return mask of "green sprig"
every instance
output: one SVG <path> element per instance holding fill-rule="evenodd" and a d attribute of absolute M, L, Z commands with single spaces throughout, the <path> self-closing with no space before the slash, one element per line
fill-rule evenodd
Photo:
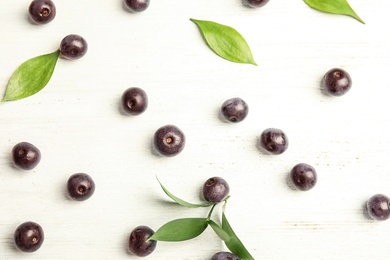
<path fill-rule="evenodd" d="M 159 182 L 161 187 L 165 193 L 179 205 L 191 208 L 211 206 L 211 208 L 206 218 L 182 218 L 173 220 L 168 222 L 159 228 L 148 240 L 163 241 L 176 242 L 188 240 L 197 237 L 201 234 L 210 226 L 216 234 L 225 244 L 230 251 L 238 256 L 243 260 L 254 260 L 254 259 L 238 237 L 237 237 L 226 217 L 225 212 L 227 202 L 230 196 L 224 199 L 222 209 L 222 220 L 220 225 L 212 219 L 213 211 L 218 203 L 213 203 L 195 204 L 187 202 L 175 196 L 164 187 L 160 181 Z"/>

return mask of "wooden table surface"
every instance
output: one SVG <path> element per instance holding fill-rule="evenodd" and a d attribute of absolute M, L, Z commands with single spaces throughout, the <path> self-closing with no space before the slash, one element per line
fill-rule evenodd
<path fill-rule="evenodd" d="M 34 96 L 18 101 L 0 103 L 0 259 L 137 259 L 128 252 L 126 245 L 131 230 L 138 225 L 146 225 L 156 230 L 165 223 L 176 218 L 207 216 L 207 208 L 189 209 L 171 204 L 157 182 L 156 177 L 175 195 L 192 202 L 201 202 L 200 190 L 208 177 L 219 176 L 227 180 L 231 190 L 226 213 L 234 230 L 255 259 L 389 259 L 390 221 L 376 222 L 367 217 L 365 205 L 368 198 L 377 193 L 390 194 L 390 134 L 389 100 L 390 96 L 390 37 L 388 31 L 390 2 L 385 0 L 368 1 L 350 0 L 351 5 L 364 21 L 365 25 L 349 17 L 326 14 L 313 10 L 301 0 L 271 1 L 261 9 L 253 9 L 243 6 L 240 0 L 153 1 L 145 12 L 136 14 L 125 11 L 121 0 L 55 1 L 58 16 L 50 23 L 40 26 L 29 23 L 27 11 L 30 0 L 4 1 L 0 10 L 0 96 L 4 93 L 8 80 L 19 65 L 27 59 L 56 50 L 62 38 L 69 34 L 80 34 L 87 40 L 89 48 L 85 57 L 75 61 L 59 59 L 52 78 L 46 88 Z M 245 37 L 259 66 L 232 63 L 220 58 L 207 47 L 196 26 L 189 18 L 210 20 L 234 27 Z M 210 259 L 215 252 L 228 250 L 209 227 L 197 238 L 183 242 L 159 242 L 155 251 L 147 259 Z M 185 149 L 177 156 L 169 158 L 156 156 L 151 149 L 154 132 L 164 124 L 175 124 L 183 130 L 187 139 Z M 30 254 L 20 252 L 14 247 L 13 232 L 24 221 L 34 221 L 41 224 L 45 232 L 45 241 L 39 250 Z M 328 97 L 320 91 L 320 81 L 325 72 L 334 67 L 341 67 L 349 72 L 353 81 L 352 89 L 343 97 Z M 66 198 L 65 184 L 69 176 L 77 172 L 86 172 L 96 181 L 96 193 L 88 200 L 81 203 Z M 11 148 L 20 141 L 32 142 L 42 151 L 42 161 L 32 171 L 22 171 L 12 166 Z M 269 126 L 285 130 L 290 142 L 289 148 L 284 154 L 276 156 L 263 154 L 257 144 L 260 133 Z M 318 183 L 311 191 L 303 192 L 291 189 L 286 182 L 287 174 L 294 165 L 301 162 L 314 166 L 318 174 Z M 136 117 L 121 114 L 119 102 L 122 92 L 130 87 L 140 87 L 148 93 L 149 106 L 146 112 Z M 229 124 L 221 121 L 218 111 L 224 100 L 241 96 L 249 105 L 249 116 L 239 124 Z M 214 217 L 218 220 L 222 208 L 216 207 Z"/>

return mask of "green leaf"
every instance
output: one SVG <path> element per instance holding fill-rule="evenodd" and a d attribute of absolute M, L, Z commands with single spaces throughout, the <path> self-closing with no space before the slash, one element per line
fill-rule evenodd
<path fill-rule="evenodd" d="M 306 4 L 315 9 L 323 12 L 335 14 L 347 15 L 352 17 L 364 24 L 366 23 L 359 17 L 346 0 L 333 0 L 329 1 L 321 0 L 304 0 Z"/>
<path fill-rule="evenodd" d="M 209 46 L 216 54 L 225 59 L 233 62 L 250 64 L 257 65 L 253 58 L 252 53 L 249 46 L 246 41 L 240 33 L 231 27 L 214 22 L 210 21 L 191 19 L 193 18 L 189 19 L 194 22 L 199 28 L 205 40 Z"/>
<path fill-rule="evenodd" d="M 177 219 L 169 222 L 160 227 L 148 240 L 165 241 L 173 242 L 189 240 L 198 236 L 207 228 L 208 224 L 206 218 L 183 218 L 181 219 Z"/>
<path fill-rule="evenodd" d="M 177 197 L 167 190 L 157 178 L 158 182 L 159 182 L 161 187 L 166 194 L 173 200 L 177 203 L 185 207 L 192 208 L 204 207 L 208 207 L 214 204 L 211 203 L 195 204 L 187 202 Z"/>
<path fill-rule="evenodd" d="M 13 74 L 10 79 L 7 86 L 5 95 L 0 102 L 17 100 L 25 98 L 35 94 L 41 90 L 46 86 L 50 79 L 52 75 L 59 56 L 59 50 L 55 51 L 55 52 L 35 57 L 28 60 L 21 64 Z"/>
<path fill-rule="evenodd" d="M 225 242 L 228 242 L 232 237 L 220 226 L 217 223 L 210 219 L 208 222 L 208 224 L 212 227 L 215 232 L 219 237 L 221 239 Z"/>
<path fill-rule="evenodd" d="M 222 214 L 222 228 L 227 234 L 231 236 L 231 238 L 229 241 L 225 241 L 225 244 L 231 252 L 235 254 L 240 257 L 241 260 L 254 260 L 254 259 L 236 235 L 229 223 L 224 212 Z"/>

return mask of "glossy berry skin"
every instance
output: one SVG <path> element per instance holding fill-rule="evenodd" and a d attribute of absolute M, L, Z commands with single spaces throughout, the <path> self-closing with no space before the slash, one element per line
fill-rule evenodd
<path fill-rule="evenodd" d="M 321 82 L 321 88 L 327 93 L 334 96 L 341 96 L 347 93 L 350 89 L 352 85 L 352 81 L 350 76 L 345 70 L 338 68 L 334 68 L 325 73 L 325 74 Z"/>
<path fill-rule="evenodd" d="M 277 155 L 281 154 L 287 150 L 289 144 L 288 139 L 286 135 L 282 130 L 275 128 L 268 128 L 263 131 L 260 137 L 260 144 L 268 153 L 272 154 Z"/>
<path fill-rule="evenodd" d="M 230 191 L 229 185 L 228 184 L 223 178 L 217 177 L 213 177 L 211 178 L 210 178 L 204 183 L 203 188 L 203 195 L 206 201 L 213 203 L 217 203 L 223 201 L 228 195 Z"/>
<path fill-rule="evenodd" d="M 122 107 L 124 112 L 130 115 L 138 115 L 142 113 L 147 109 L 148 105 L 148 99 L 147 95 L 144 90 L 134 87 L 126 90 L 122 95 L 121 101 Z"/>
<path fill-rule="evenodd" d="M 236 97 L 238 98 L 232 98 L 227 100 L 222 104 L 221 108 L 221 112 L 223 116 L 227 121 L 235 123 L 240 122 L 245 119 L 248 113 L 248 106 L 246 102 L 240 98 Z"/>
<path fill-rule="evenodd" d="M 155 132 L 154 139 L 154 146 L 157 152 L 162 155 L 170 157 L 178 154 L 184 149 L 185 145 L 185 136 L 183 132 L 176 126 L 172 125 L 166 125 L 161 127 Z"/>
<path fill-rule="evenodd" d="M 270 1 L 268 0 L 243 0 L 245 4 L 249 6 L 254 8 L 258 8 L 263 6 L 267 4 Z"/>
<path fill-rule="evenodd" d="M 39 163 L 41 159 L 41 155 L 40 151 L 37 147 L 30 143 L 26 142 L 20 142 L 13 147 L 12 152 L 12 157 L 14 165 L 19 168 L 25 170 L 30 170 L 36 167 Z"/>
<path fill-rule="evenodd" d="M 294 186 L 296 188 L 299 190 L 303 191 L 307 191 L 311 189 L 316 185 L 317 181 L 317 174 L 315 169 L 311 166 L 307 164 L 303 163 L 299 163 L 292 168 L 289 175 L 291 182 Z"/>
<path fill-rule="evenodd" d="M 69 196 L 73 199 L 77 201 L 83 201 L 88 199 L 92 196 L 95 191 L 95 184 L 93 180 L 88 174 L 82 173 L 77 173 L 70 176 L 67 183 L 67 189 Z"/>
<path fill-rule="evenodd" d="M 133 12 L 140 12 L 145 11 L 148 7 L 150 3 L 150 0 L 123 0 L 125 1 L 125 5 Z"/>
<path fill-rule="evenodd" d="M 240 258 L 236 255 L 229 252 L 219 252 L 215 254 L 214 254 L 211 259 L 212 260 L 240 260 Z"/>
<path fill-rule="evenodd" d="M 147 239 L 153 235 L 154 231 L 150 228 L 146 226 L 139 226 L 135 228 L 134 228 L 130 234 L 129 240 L 128 243 L 129 249 L 134 255 L 142 257 L 150 255 L 155 249 L 158 241 L 152 240 L 147 241 Z"/>
<path fill-rule="evenodd" d="M 86 41 L 83 37 L 80 36 L 75 34 L 71 34 L 64 37 L 60 44 L 60 52 L 62 57 L 66 59 L 73 60 L 78 59 L 84 56 L 86 53 L 88 49 L 88 45 Z"/>
<path fill-rule="evenodd" d="M 14 233 L 14 242 L 17 248 L 22 251 L 25 252 L 33 252 L 39 249 L 43 243 L 44 241 L 44 232 L 41 226 L 38 224 L 34 222 L 25 222 L 18 226 Z"/>
<path fill-rule="evenodd" d="M 32 21 L 37 24 L 44 24 L 48 23 L 54 19 L 56 15 L 56 8 L 54 4 L 51 0 L 35 0 L 30 3 L 29 8 L 29 15 Z"/>
<path fill-rule="evenodd" d="M 367 202 L 367 206 L 368 214 L 372 219 L 380 221 L 387 220 L 390 216 L 390 198 L 382 194 L 374 194 Z"/>

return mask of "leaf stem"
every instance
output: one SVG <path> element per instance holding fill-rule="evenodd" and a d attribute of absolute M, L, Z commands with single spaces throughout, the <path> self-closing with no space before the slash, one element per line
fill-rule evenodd
<path fill-rule="evenodd" d="M 230 197 L 231 196 L 227 196 L 224 201 L 224 203 L 222 207 L 222 211 L 225 212 L 227 202 Z"/>
<path fill-rule="evenodd" d="M 212 213 L 216 205 L 217 204 L 213 204 L 213 205 L 210 210 L 207 217 L 207 221 L 209 221 L 211 218 Z"/>

